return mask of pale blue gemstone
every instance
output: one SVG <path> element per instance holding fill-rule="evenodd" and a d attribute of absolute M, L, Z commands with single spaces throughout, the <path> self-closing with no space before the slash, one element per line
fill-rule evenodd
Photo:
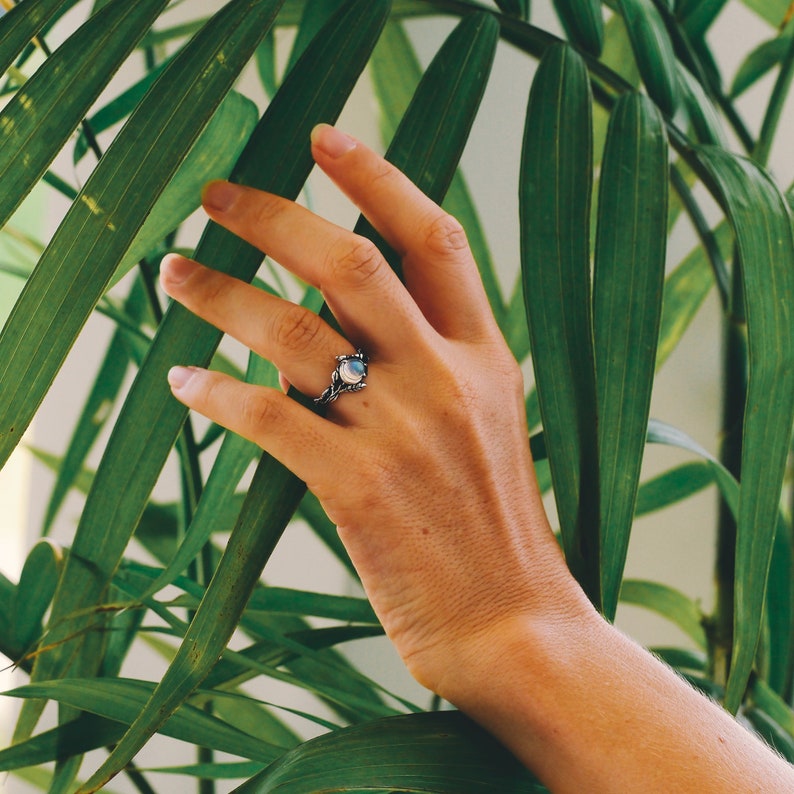
<path fill-rule="evenodd" d="M 366 372 L 366 368 L 364 362 L 356 358 L 351 358 L 341 363 L 338 371 L 343 382 L 349 385 L 353 385 L 359 383 L 363 378 Z"/>

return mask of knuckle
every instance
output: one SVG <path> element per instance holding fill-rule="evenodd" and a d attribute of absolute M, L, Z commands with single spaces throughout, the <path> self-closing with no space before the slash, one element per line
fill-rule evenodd
<path fill-rule="evenodd" d="M 277 395 L 264 390 L 250 390 L 241 400 L 240 411 L 245 425 L 252 428 L 258 428 L 271 426 L 279 422 L 281 411 Z"/>
<path fill-rule="evenodd" d="M 382 267 L 382 256 L 376 245 L 366 238 L 357 238 L 336 256 L 332 256 L 328 269 L 333 280 L 346 285 L 355 286 L 368 283 L 378 276 Z"/>
<path fill-rule="evenodd" d="M 468 249 L 468 242 L 464 228 L 457 219 L 447 213 L 443 212 L 434 216 L 426 226 L 424 237 L 425 247 L 434 254 L 446 257 L 453 256 Z"/>
<path fill-rule="evenodd" d="M 285 201 L 281 198 L 275 195 L 269 193 L 258 191 L 252 191 L 246 194 L 247 204 L 247 209 L 253 221 L 257 224 L 265 224 L 270 223 L 285 211 Z"/>
<path fill-rule="evenodd" d="M 321 325 L 317 315 L 300 306 L 291 305 L 279 316 L 275 332 L 275 342 L 278 347 L 289 352 L 301 352 L 307 349 L 311 348 L 319 333 Z"/>
<path fill-rule="evenodd" d="M 207 270 L 203 275 L 200 286 L 200 292 L 201 300 L 207 305 L 209 309 L 217 308 L 227 303 L 235 283 L 229 277 L 219 273 Z"/>
<path fill-rule="evenodd" d="M 368 176 L 371 183 L 377 183 L 386 180 L 386 181 L 394 179 L 397 174 L 395 167 L 390 162 L 383 160 L 381 160 L 372 166 L 371 171 Z"/>

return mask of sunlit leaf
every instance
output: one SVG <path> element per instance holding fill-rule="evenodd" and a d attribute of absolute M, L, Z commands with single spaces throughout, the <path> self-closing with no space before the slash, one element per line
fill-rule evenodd
<path fill-rule="evenodd" d="M 94 101 L 166 4 L 166 0 L 144 0 L 131 4 L 123 0 L 116 0 L 78 29 L 17 92 L 0 114 L 0 130 L 3 136 L 3 146 L 0 150 L 0 177 L 5 185 L 0 197 L 0 228 L 4 225 L 13 212 L 40 178 Z M 0 433 L 9 431 L 0 423 Z M 20 435 L 24 428 L 18 427 Z"/>

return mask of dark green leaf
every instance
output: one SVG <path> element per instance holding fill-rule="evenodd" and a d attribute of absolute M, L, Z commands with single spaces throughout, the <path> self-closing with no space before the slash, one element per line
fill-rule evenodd
<path fill-rule="evenodd" d="M 598 514 L 596 400 L 591 313 L 589 231 L 592 178 L 591 101 L 588 73 L 581 59 L 568 46 L 555 46 L 544 55 L 533 82 L 527 115 L 520 176 L 520 212 L 523 285 L 536 382 L 564 546 L 569 566 L 595 604 L 600 605 L 598 528 L 592 518 Z"/>
<path fill-rule="evenodd" d="M 680 0 L 676 5 L 676 16 L 690 37 L 694 39 L 702 38 L 711 26 L 726 4 L 727 0 Z"/>
<path fill-rule="evenodd" d="M 59 547 L 47 540 L 41 540 L 34 545 L 27 557 L 21 573 L 16 593 L 14 619 L 11 626 L 13 639 L 12 643 L 21 648 L 27 649 L 38 640 L 42 632 L 43 619 L 53 597 L 63 559 L 63 555 Z"/>
<path fill-rule="evenodd" d="M 76 0 L 27 0 L 23 3 L 16 3 L 12 9 L 4 13 L 0 21 L 0 74 L 4 74 L 13 63 L 16 57 L 47 24 L 56 14 L 73 4 Z"/>
<path fill-rule="evenodd" d="M 85 715 L 77 719 L 0 750 L 0 772 L 56 761 L 61 761 L 117 741 L 123 734 L 127 726 L 123 724 L 91 715 Z"/>
<path fill-rule="evenodd" d="M 233 0 L 176 58 L 147 95 L 92 174 L 47 249 L 0 338 L 0 351 L 7 351 L 0 364 L 4 385 L 10 376 L 20 387 L 0 405 L 3 448 L 9 452 L 43 397 L 74 340 L 153 205 L 207 123 L 278 10 L 280 0 Z M 74 652 L 73 644 L 61 642 L 80 626 L 65 618 L 88 604 L 97 603 L 130 536 L 112 522 L 86 528 L 85 512 L 55 597 L 51 619 L 53 650 L 37 658 L 35 680 L 59 677 Z M 114 508 L 125 479 L 141 475 L 127 460 L 125 477 L 118 478 L 99 498 Z M 41 704 L 26 704 L 20 723 L 20 736 L 30 735 Z M 126 179 L 117 178 L 119 172 L 131 175 Z"/>
<path fill-rule="evenodd" d="M 671 119 L 677 110 L 680 99 L 675 53 L 663 21 L 652 0 L 620 0 L 619 4 L 630 38 L 639 70 L 649 95 L 659 107 Z"/>
<path fill-rule="evenodd" d="M 769 651 L 767 680 L 772 689 L 779 693 L 784 694 L 790 691 L 792 684 L 794 653 L 794 564 L 792 558 L 792 550 L 794 543 L 791 526 L 785 520 L 779 520 L 777 528 L 770 567 L 765 610 L 769 631 Z"/>
<path fill-rule="evenodd" d="M 441 794 L 527 794 L 546 791 L 514 758 L 483 731 L 457 712 L 437 712 L 388 718 L 326 735 L 306 743 L 287 754 L 275 764 L 235 790 L 235 794 L 314 794 L 333 791 L 368 792 L 375 790 Z"/>
<path fill-rule="evenodd" d="M 147 74 L 131 87 L 114 97 L 109 103 L 98 110 L 87 120 L 91 132 L 95 135 L 105 131 L 130 115 L 145 94 L 172 60 L 172 56 Z M 89 145 L 84 132 L 82 130 L 75 143 L 73 154 L 73 163 L 78 163 L 89 150 Z"/>
<path fill-rule="evenodd" d="M 701 143 L 719 145 L 727 149 L 727 141 L 719 114 L 701 85 L 683 65 L 677 64 L 678 81 L 684 105 L 697 140 Z"/>
<path fill-rule="evenodd" d="M 3 146 L 0 150 L 0 177 L 5 185 L 0 197 L 0 228 L 4 225 L 13 212 L 40 178 L 100 93 L 166 4 L 166 0 L 142 0 L 132 4 L 122 0 L 116 0 L 78 29 L 17 92 L 0 114 L 0 129 L 3 135 Z M 0 432 L 7 429 L 0 423 Z"/>
<path fill-rule="evenodd" d="M 141 772 L 152 772 L 162 774 L 171 774 L 192 776 L 207 780 L 221 780 L 246 778 L 263 770 L 263 764 L 254 762 L 226 762 L 214 761 L 209 763 L 167 767 L 159 767 L 143 768 Z"/>
<path fill-rule="evenodd" d="M 565 30 L 571 42 L 597 58 L 601 55 L 604 41 L 604 23 L 600 0 L 553 0 L 554 7 Z"/>
<path fill-rule="evenodd" d="M 386 26 L 370 63 L 375 91 L 379 101 L 382 115 L 381 125 L 385 139 L 390 141 L 395 131 L 422 75 L 421 67 L 409 39 L 400 23 L 392 22 Z M 472 199 L 461 171 L 457 170 L 446 194 L 443 205 L 465 228 L 469 244 L 480 271 L 484 286 L 496 318 L 503 329 L 505 310 L 493 261 Z M 521 341 L 527 339 L 522 305 L 518 323 L 520 330 L 507 337 L 511 341 L 520 348 Z M 517 357 L 522 360 L 528 351 L 519 349 Z"/>
<path fill-rule="evenodd" d="M 113 721 L 131 724 L 155 688 L 156 683 L 134 679 L 65 679 L 23 686 L 6 692 L 7 696 L 25 698 L 48 698 Z M 201 746 L 265 762 L 271 761 L 283 754 L 284 748 L 269 744 L 253 737 L 191 705 L 185 704 L 160 727 L 163 734 Z"/>
<path fill-rule="evenodd" d="M 697 154 L 712 181 L 735 233 L 743 284 L 747 322 L 748 384 L 742 446 L 741 479 L 738 514 L 735 585 L 734 642 L 731 671 L 726 693 L 726 705 L 732 712 L 738 708 L 750 673 L 762 627 L 766 587 L 777 523 L 778 506 L 794 416 L 794 323 L 791 300 L 794 295 L 794 243 L 791 217 L 785 200 L 769 177 L 753 163 L 713 147 L 703 147 Z"/>
<path fill-rule="evenodd" d="M 601 548 L 601 583 L 604 615 L 613 619 L 630 537 L 650 407 L 662 303 L 667 235 L 668 149 L 664 123 L 656 107 L 642 95 L 627 93 L 618 100 L 611 118 L 601 170 L 598 227 L 594 266 L 593 315 L 598 409 Z"/>

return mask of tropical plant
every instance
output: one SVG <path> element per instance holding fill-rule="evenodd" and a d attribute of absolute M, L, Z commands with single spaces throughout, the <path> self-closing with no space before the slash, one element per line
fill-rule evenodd
<path fill-rule="evenodd" d="M 498 322 L 515 355 L 535 369 L 525 402 L 540 479 L 553 492 L 568 565 L 595 604 L 612 620 L 620 600 L 658 612 L 683 630 L 692 644 L 656 651 L 794 762 L 794 600 L 791 489 L 785 479 L 794 407 L 794 251 L 789 200 L 766 170 L 794 69 L 794 5 L 785 0 L 534 0 L 499 0 L 492 6 L 467 0 L 231 0 L 216 10 L 194 0 L 4 0 L 0 28 L 4 107 L 0 115 L 2 270 L 26 282 L 0 336 L 0 461 L 5 462 L 18 445 L 92 312 L 105 314 L 114 327 L 66 449 L 31 451 L 56 473 L 39 539 L 31 546 L 18 583 L 0 575 L 0 651 L 31 680 L 6 695 L 23 699 L 12 745 L 0 751 L 0 768 L 52 792 L 97 790 L 120 771 L 140 793 L 156 790 L 137 754 L 156 732 L 197 746 L 196 762 L 165 770 L 197 781 L 200 792 L 243 779 L 239 792 L 402 791 L 465 792 L 544 790 L 497 745 L 456 712 L 416 706 L 360 672 L 337 645 L 383 633 L 366 599 L 267 586 L 262 569 L 294 515 L 309 526 L 355 579 L 355 572 L 317 501 L 293 475 L 248 442 L 213 425 L 200 430 L 168 391 L 165 374 L 173 363 L 212 365 L 262 384 L 276 382 L 273 367 L 252 355 L 244 374 L 218 347 L 221 334 L 175 305 L 165 308 L 154 281 L 160 254 L 178 245 L 205 263 L 324 312 L 317 293 L 281 276 L 256 250 L 211 223 L 192 239 L 188 223 L 206 180 L 223 177 L 289 196 L 311 198 L 309 132 L 317 122 L 334 122 L 365 68 L 371 76 L 388 158 L 465 223 Z M 511 78 L 530 93 L 518 180 L 521 271 L 517 278 L 496 271 L 473 200 L 457 168 L 499 48 L 511 46 L 540 64 Z M 719 492 L 715 608 L 706 615 L 696 599 L 666 584 L 623 577 L 633 519 L 686 499 L 711 485 Z M 708 452 L 678 428 L 648 416 L 653 381 L 711 292 L 718 296 L 724 342 L 722 433 Z M 743 63 L 726 89 L 713 28 L 726 6 L 743 5 L 767 23 L 767 39 L 748 43 Z M 68 209 L 49 240 L 21 232 L 19 208 L 30 191 L 59 193 Z M 242 686 L 255 679 L 276 679 L 313 695 L 316 710 L 265 703 Z M 423 70 L 404 27 L 446 18 L 452 31 Z M 651 443 L 681 447 L 690 459 L 640 484 L 645 446 Z M 47 537 L 69 492 L 86 495 L 79 522 L 65 549 Z M 143 645 L 164 656 L 168 668 L 159 682 L 130 678 L 128 658 Z M 172 449 L 178 461 L 179 497 L 170 503 L 151 496 Z M 757 133 L 743 120 L 739 100 L 749 89 L 769 93 Z M 697 235 L 693 249 L 680 258 L 667 251 L 667 238 L 683 224 Z M 252 62 L 263 90 L 262 115 L 238 80 Z M 554 6 L 564 37 L 532 24 L 545 5 Z M 77 783 L 83 755 L 100 747 L 109 755 Z M 57 725 L 37 729 L 46 702 L 58 702 Z M 380 243 L 395 269 L 400 263 L 363 219 L 355 228 Z M 311 741 L 286 714 L 315 722 Z M 103 451 L 96 471 L 86 461 L 97 444 Z"/>

